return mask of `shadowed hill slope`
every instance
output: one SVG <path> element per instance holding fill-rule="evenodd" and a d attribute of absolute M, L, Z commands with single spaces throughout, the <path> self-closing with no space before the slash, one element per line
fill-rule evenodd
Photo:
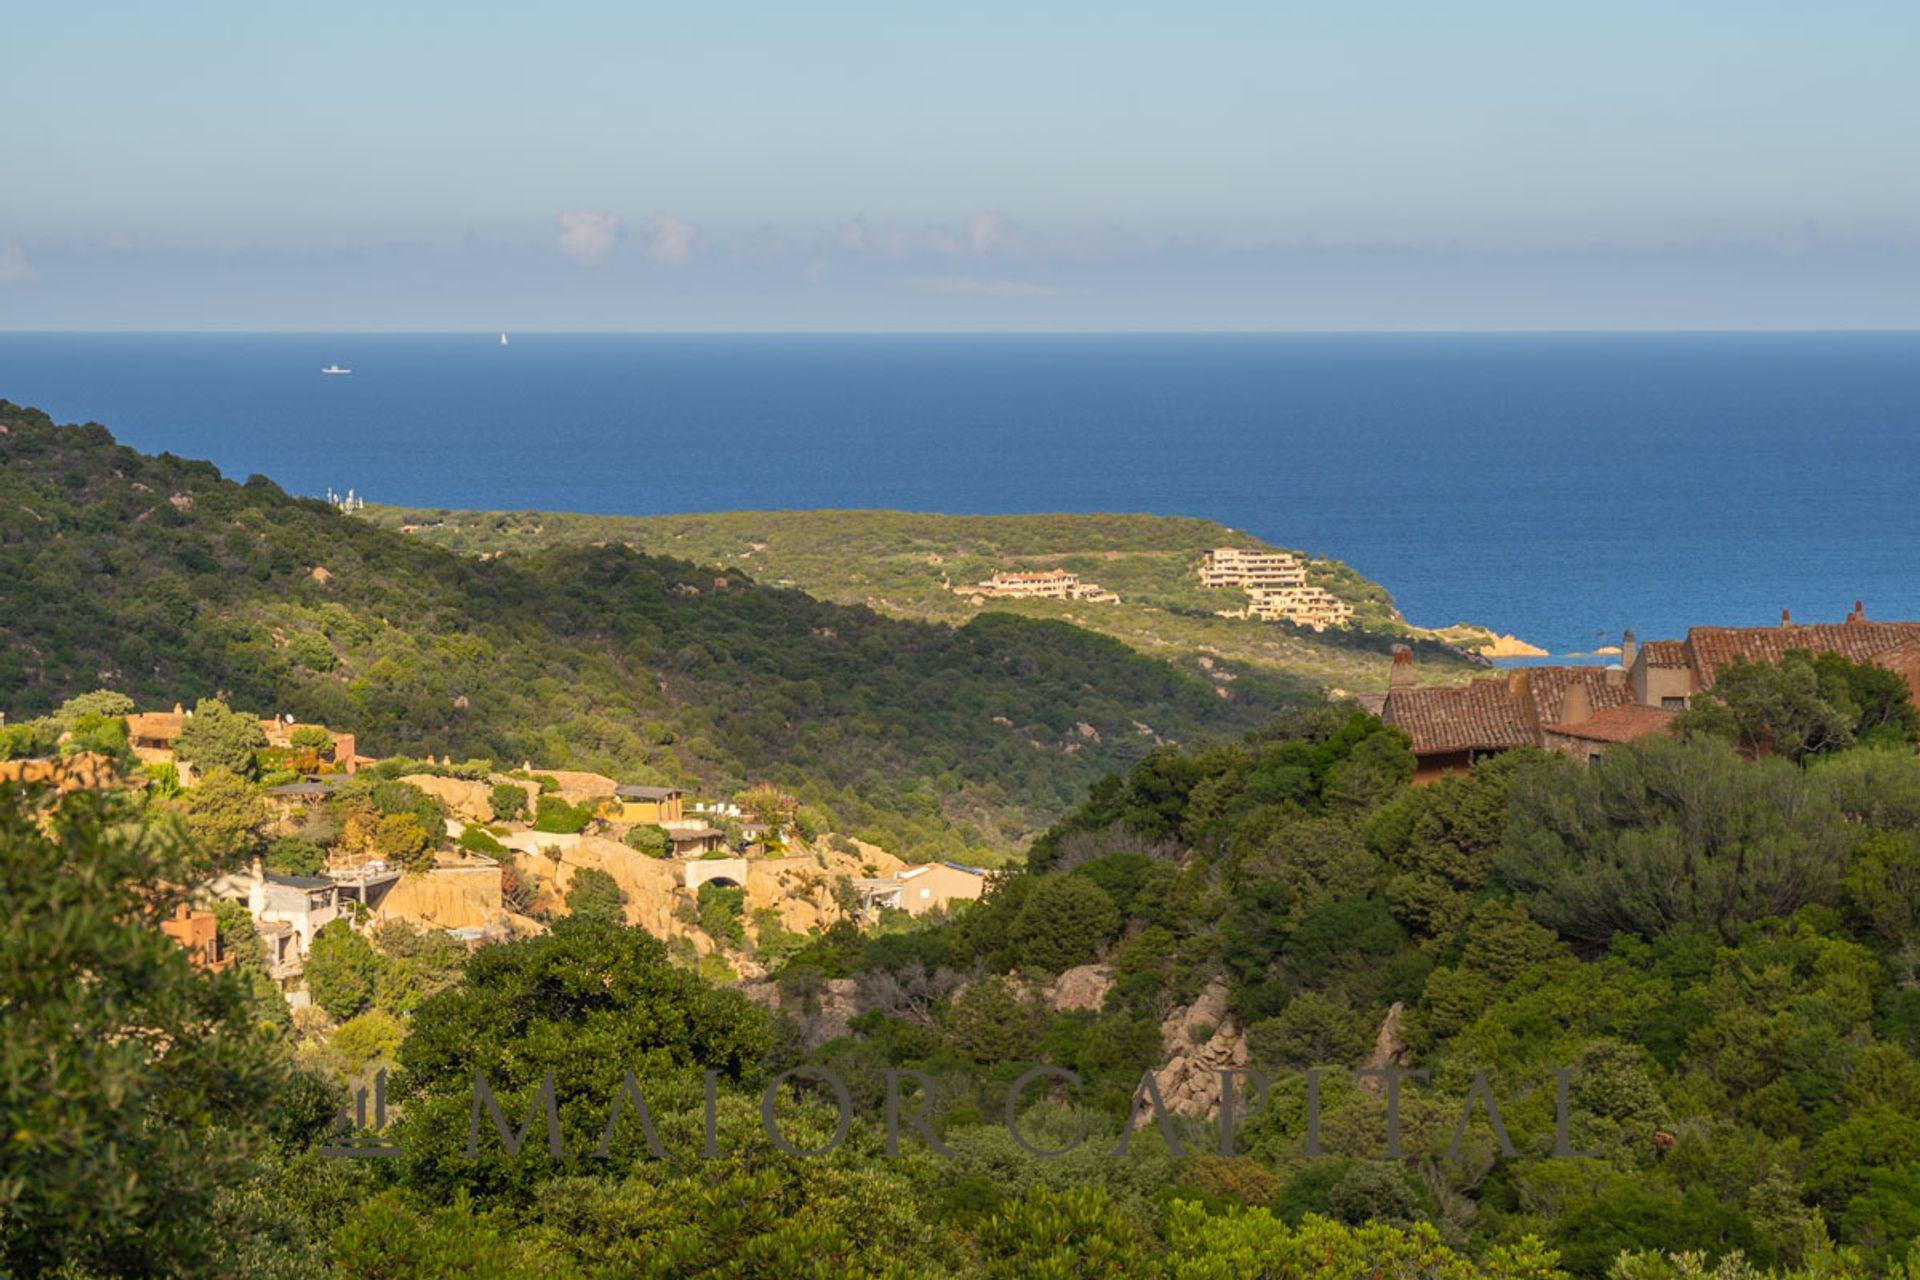
<path fill-rule="evenodd" d="M 359 733 L 362 749 L 604 769 L 629 780 L 689 783 L 722 795 L 764 776 L 828 810 L 840 827 L 926 857 L 1009 850 L 1078 800 L 1091 781 L 1165 741 L 1236 733 L 1264 719 L 1299 691 L 1252 674 L 1228 683 L 1138 655 L 1119 642 L 1061 622 L 987 611 L 960 626 L 908 621 L 618 546 L 558 546 L 504 560 L 466 558 L 285 493 L 261 476 L 234 484 L 209 463 L 136 453 L 96 425 L 58 427 L 43 414 L 0 401 L 0 708 L 15 719 L 40 713 L 76 692 L 105 685 L 161 706 L 217 693 L 264 714 L 289 713 Z"/>

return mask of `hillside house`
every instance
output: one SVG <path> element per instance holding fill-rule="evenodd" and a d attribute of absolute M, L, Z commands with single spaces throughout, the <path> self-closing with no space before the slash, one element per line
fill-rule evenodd
<path fill-rule="evenodd" d="M 978 899 L 984 890 L 986 875 L 984 870 L 955 863 L 943 862 L 905 867 L 893 876 L 856 879 L 855 886 L 860 895 L 860 912 L 864 917 L 884 909 L 900 909 L 917 916 L 957 901 Z"/>
<path fill-rule="evenodd" d="M 1776 664 L 1791 650 L 1807 650 L 1814 654 L 1835 653 L 1857 663 L 1870 663 L 1899 674 L 1920 704 L 1920 622 L 1869 622 L 1858 600 L 1844 622 L 1836 624 L 1795 624 L 1784 609 L 1778 627 L 1692 627 L 1684 640 L 1651 641 L 1639 646 L 1630 630 L 1623 639 L 1621 664 L 1626 670 L 1636 703 L 1676 710 L 1685 708 L 1697 694 L 1710 688 L 1721 670 L 1737 659 Z"/>
<path fill-rule="evenodd" d="M 1349 625 L 1355 611 L 1352 605 L 1324 588 L 1308 585 L 1306 565 L 1293 553 L 1219 548 L 1205 555 L 1199 570 L 1200 584 L 1207 588 L 1237 588 L 1248 596 L 1248 604 L 1243 610 L 1222 612 L 1221 616 L 1288 622 L 1318 630 Z"/>
<path fill-rule="evenodd" d="M 244 901 L 263 934 L 271 932 L 266 926 L 283 924 L 290 935 L 290 955 L 297 958 L 305 955 L 316 932 L 345 913 L 338 887 L 331 876 L 290 876 L 264 873 L 262 859 L 255 857 L 247 873 L 232 873 L 216 878 L 206 888 L 211 895 L 222 900 Z"/>
<path fill-rule="evenodd" d="M 1411 652 L 1397 646 L 1381 718 L 1409 733 L 1419 763 L 1415 782 L 1466 770 L 1474 759 L 1519 745 L 1541 746 L 1591 763 L 1613 744 L 1670 731 L 1672 717 L 1713 686 L 1720 673 L 1738 659 L 1776 665 L 1790 652 L 1833 653 L 1897 673 L 1920 704 L 1920 622 L 1869 622 L 1858 600 L 1843 622 L 1835 624 L 1795 624 L 1786 610 L 1778 627 L 1691 627 L 1685 639 L 1638 642 L 1631 629 L 1623 635 L 1620 664 L 1608 667 L 1532 667 L 1454 687 L 1419 689 L 1413 685 Z"/>
<path fill-rule="evenodd" d="M 615 789 L 614 795 L 619 805 L 617 821 L 630 824 L 652 824 L 663 825 L 684 821 L 684 793 L 678 788 L 649 786 L 620 786 Z"/>
<path fill-rule="evenodd" d="M 1467 771 L 1475 761 L 1516 747 L 1531 746 L 1557 750 L 1583 760 L 1593 759 L 1612 743 L 1667 731 L 1672 713 L 1634 705 L 1626 672 L 1620 668 L 1561 666 L 1518 668 L 1459 686 L 1419 687 L 1414 682 L 1412 653 L 1406 646 L 1396 646 L 1382 720 L 1408 733 L 1416 759 L 1415 784 Z"/>
<path fill-rule="evenodd" d="M 185 903 L 179 903 L 174 916 L 161 922 L 160 930 L 188 950 L 196 966 L 211 972 L 220 972 L 232 966 L 235 957 L 223 953 L 219 944 L 216 917 L 212 911 L 195 910 Z"/>
<path fill-rule="evenodd" d="M 256 866 L 248 898 L 249 911 L 257 922 L 287 924 L 293 931 L 298 952 L 303 958 L 318 931 L 342 916 L 340 896 L 332 877 L 264 875 Z"/>
<path fill-rule="evenodd" d="M 328 733 L 333 745 L 330 753 L 323 755 L 323 760 L 351 773 L 356 771 L 360 759 L 357 755 L 357 743 L 355 734 L 329 730 L 324 726 L 296 722 L 289 718 L 260 720 L 260 724 L 270 747 L 285 750 L 292 750 L 292 734 L 301 729 L 316 728 Z"/>
<path fill-rule="evenodd" d="M 682 825 L 665 829 L 672 844 L 672 856 L 679 858 L 692 858 L 723 849 L 725 844 L 725 833 L 714 827 Z"/>
<path fill-rule="evenodd" d="M 177 702 L 172 712 L 136 712 L 125 716 L 130 751 L 143 764 L 176 764 L 175 744 L 189 715 Z M 180 777 L 183 783 L 191 782 L 184 768 Z"/>
<path fill-rule="evenodd" d="M 282 823 L 293 821 L 326 799 L 333 791 L 332 787 L 313 779 L 264 788 L 263 796 L 270 809 Z"/>
<path fill-rule="evenodd" d="M 171 712 L 134 712 L 126 717 L 130 749 L 144 763 L 177 763 L 177 741 L 193 714 L 177 702 Z M 325 730 L 324 726 L 303 724 L 285 718 L 257 720 L 269 747 L 290 750 L 292 733 L 302 728 L 319 728 L 327 731 L 334 744 L 325 760 L 351 773 L 358 768 L 356 735 Z"/>

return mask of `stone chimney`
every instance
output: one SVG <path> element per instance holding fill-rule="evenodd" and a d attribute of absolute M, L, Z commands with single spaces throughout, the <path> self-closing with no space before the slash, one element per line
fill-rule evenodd
<path fill-rule="evenodd" d="M 1508 673 L 1508 693 L 1515 698 L 1523 698 L 1527 696 L 1530 688 L 1530 677 L 1525 668 L 1515 668 Z"/>
<path fill-rule="evenodd" d="M 183 715 L 185 714 L 183 706 L 180 702 L 176 702 L 173 708 L 172 714 L 177 715 Z"/>
<path fill-rule="evenodd" d="M 1782 610 L 1780 626 L 1784 629 L 1792 626 L 1789 609 L 1783 608 Z"/>
<path fill-rule="evenodd" d="M 1856 599 L 1853 611 L 1848 620 L 1855 623 L 1865 623 L 1863 601 Z"/>
<path fill-rule="evenodd" d="M 1636 633 L 1631 629 L 1626 629 L 1622 636 L 1620 666 L 1630 669 L 1637 658 L 1638 650 Z"/>
<path fill-rule="evenodd" d="M 1592 714 L 1590 698 L 1583 682 L 1575 681 L 1570 686 L 1564 700 L 1560 722 L 1569 725 L 1580 725 L 1589 720 Z"/>
<path fill-rule="evenodd" d="M 1392 648 L 1392 661 L 1389 680 L 1389 691 L 1411 689 L 1415 684 L 1413 655 L 1410 647 L 1403 644 L 1395 644 Z"/>
<path fill-rule="evenodd" d="M 260 855 L 255 854 L 250 861 L 251 879 L 248 897 L 249 912 L 257 922 L 262 915 L 266 904 L 266 896 L 263 861 Z"/>

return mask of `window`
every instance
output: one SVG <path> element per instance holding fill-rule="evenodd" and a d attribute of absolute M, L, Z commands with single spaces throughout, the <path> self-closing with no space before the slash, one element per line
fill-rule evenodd
<path fill-rule="evenodd" d="M 1598 763 L 1602 758 L 1602 753 L 1598 751 L 1589 752 L 1588 759 L 1589 765 Z"/>
<path fill-rule="evenodd" d="M 1686 709 L 1687 699 L 1683 696 L 1666 696 L 1661 698 L 1660 707 L 1664 710 L 1677 711 Z"/>

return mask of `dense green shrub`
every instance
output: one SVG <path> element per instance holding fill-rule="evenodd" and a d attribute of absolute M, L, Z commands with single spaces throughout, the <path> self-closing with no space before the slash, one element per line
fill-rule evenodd
<path fill-rule="evenodd" d="M 221 1276 L 226 1238 L 270 1229 L 271 1213 L 247 1200 L 247 1189 L 275 1142 L 261 1118 L 278 1113 L 299 1145 L 317 1138 L 338 1100 L 323 1096 L 316 1128 L 299 1127 L 313 1117 L 294 1104 L 297 1074 L 252 1009 L 248 971 L 210 975 L 157 928 L 204 865 L 159 829 L 140 830 L 117 796 L 77 793 L 51 809 L 44 798 L 0 785 L 0 893 L 7 915 L 0 970 L 0 1116 L 9 1140 L 0 1145 L 0 1272 L 19 1274 Z"/>
<path fill-rule="evenodd" d="M 249 780 L 258 774 L 257 753 L 267 746 L 265 734 L 257 720 L 231 710 L 226 703 L 215 699 L 201 699 L 183 725 L 175 746 L 179 759 L 202 771 L 224 769 Z"/>
<path fill-rule="evenodd" d="M 746 941 L 743 913 L 745 890 L 737 886 L 724 885 L 716 881 L 706 881 L 697 889 L 697 906 L 700 926 L 720 947 L 741 948 Z"/>
<path fill-rule="evenodd" d="M 590 803 L 572 805 L 554 796 L 542 795 L 538 801 L 532 828 L 536 832 L 562 834 L 576 834 L 584 830 L 594 819 L 595 807 Z"/>
<path fill-rule="evenodd" d="M 315 1003 L 336 1019 L 345 1020 L 355 1016 L 371 1005 L 377 988 L 381 966 L 379 958 L 368 941 L 344 920 L 335 920 L 320 929 L 311 942 L 304 969 L 304 977 Z"/>
<path fill-rule="evenodd" d="M 593 868 L 584 868 L 575 872 L 564 897 L 570 917 L 612 924 L 624 924 L 624 896 L 614 878 L 604 871 Z"/>
<path fill-rule="evenodd" d="M 643 824 L 634 827 L 627 834 L 624 842 L 630 847 L 651 857 L 662 858 L 670 856 L 672 849 L 671 838 L 665 829 L 653 824 Z"/>
<path fill-rule="evenodd" d="M 456 842 L 458 848 L 465 851 L 492 857 L 499 857 L 508 854 L 508 848 L 484 828 L 476 824 L 469 824 L 463 830 Z"/>
<path fill-rule="evenodd" d="M 494 820 L 500 822 L 518 821 L 527 811 L 527 795 L 524 788 L 508 783 L 495 784 L 490 793 L 490 808 Z"/>

